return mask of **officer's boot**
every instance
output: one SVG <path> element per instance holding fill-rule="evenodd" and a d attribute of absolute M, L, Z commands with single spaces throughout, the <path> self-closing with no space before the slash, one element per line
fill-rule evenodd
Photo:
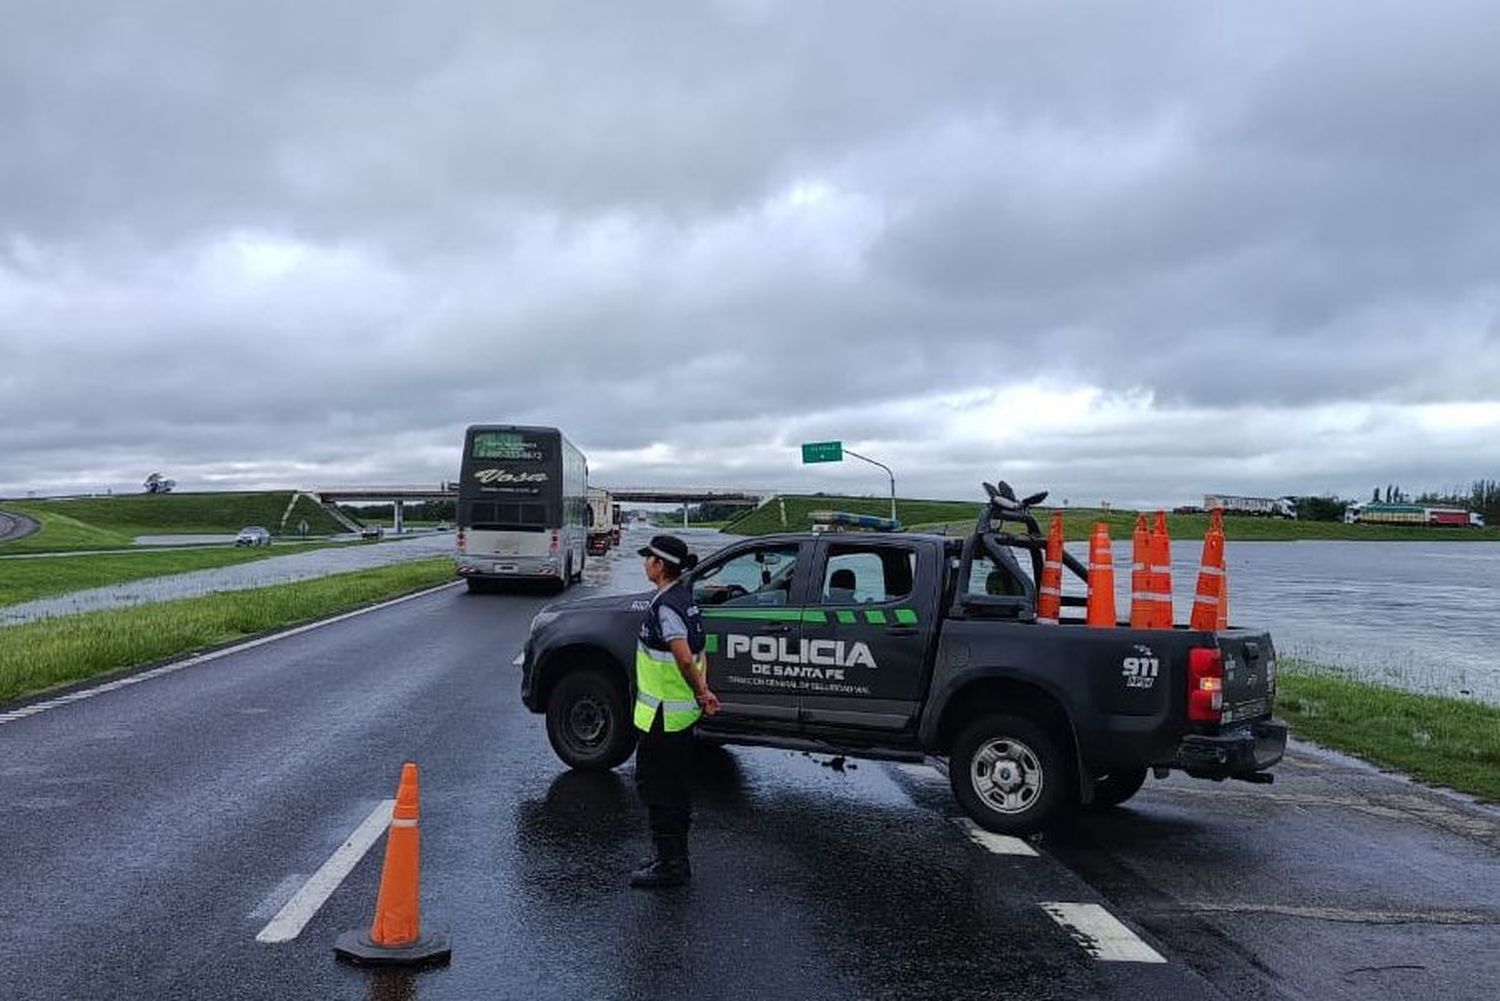
<path fill-rule="evenodd" d="M 659 836 L 653 838 L 657 851 L 657 859 L 630 876 L 630 886 L 640 888 L 663 888 L 677 886 L 687 882 L 691 875 L 686 854 L 686 838 L 677 836 Z"/>

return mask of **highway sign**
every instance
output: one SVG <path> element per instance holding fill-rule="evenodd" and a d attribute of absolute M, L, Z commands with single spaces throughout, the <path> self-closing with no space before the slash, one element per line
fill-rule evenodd
<path fill-rule="evenodd" d="M 802 463 L 840 462 L 843 460 L 843 446 L 841 441 L 828 441 L 826 442 L 815 442 L 802 444 Z"/>

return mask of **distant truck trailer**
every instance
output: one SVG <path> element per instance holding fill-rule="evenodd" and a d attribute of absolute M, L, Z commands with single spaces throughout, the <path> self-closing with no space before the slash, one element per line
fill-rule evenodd
<path fill-rule="evenodd" d="M 614 532 L 613 517 L 614 505 L 611 493 L 602 489 L 590 487 L 587 492 L 588 506 L 588 535 L 587 544 L 588 552 L 593 555 L 602 555 L 607 553 L 618 540 Z"/>
<path fill-rule="evenodd" d="M 1221 510 L 1226 514 L 1234 514 L 1297 519 L 1295 500 L 1289 497 L 1274 498 L 1227 495 L 1205 495 L 1203 508 L 1208 511 Z"/>
<path fill-rule="evenodd" d="M 1483 515 L 1465 509 L 1414 504 L 1378 503 L 1368 503 L 1359 505 L 1351 505 L 1346 512 L 1345 520 L 1349 523 L 1449 527 L 1462 527 L 1483 528 L 1485 524 Z"/>

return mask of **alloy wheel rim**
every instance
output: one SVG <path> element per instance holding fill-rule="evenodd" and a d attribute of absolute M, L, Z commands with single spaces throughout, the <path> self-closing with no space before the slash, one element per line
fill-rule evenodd
<path fill-rule="evenodd" d="M 1039 759 L 1033 750 L 1023 742 L 1012 738 L 1002 737 L 985 742 L 972 757 L 970 766 L 971 782 L 974 790 L 987 807 L 1001 813 L 1012 815 L 1024 812 L 1034 805 L 1043 789 L 1044 775 Z"/>

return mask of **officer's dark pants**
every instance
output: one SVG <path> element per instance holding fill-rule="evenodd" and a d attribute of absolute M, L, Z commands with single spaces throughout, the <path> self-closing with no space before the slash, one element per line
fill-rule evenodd
<path fill-rule="evenodd" d="M 665 732 L 663 725 L 664 711 L 658 711 L 651 730 L 640 735 L 636 753 L 636 780 L 639 794 L 648 811 L 649 823 L 653 838 L 682 839 L 678 842 L 685 851 L 685 843 L 692 817 L 692 806 L 689 779 L 694 738 L 692 725 L 677 732 Z"/>

